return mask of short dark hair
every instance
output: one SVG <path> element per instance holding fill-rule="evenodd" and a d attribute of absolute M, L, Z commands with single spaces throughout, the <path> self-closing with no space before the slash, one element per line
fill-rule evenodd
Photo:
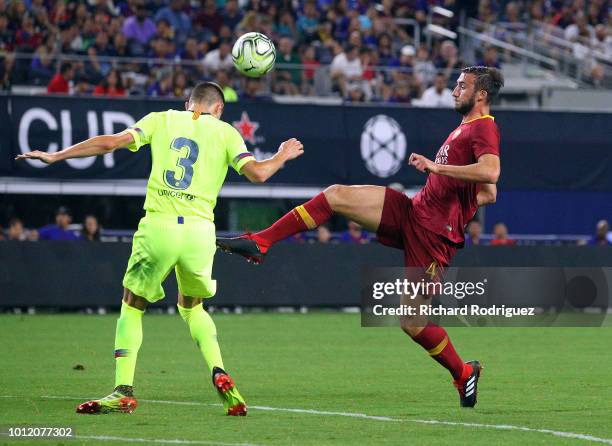
<path fill-rule="evenodd" d="M 17 217 L 13 217 L 11 218 L 10 218 L 8 223 L 8 227 L 12 227 L 17 224 L 21 224 L 23 227 L 23 223 L 21 219 Z"/>
<path fill-rule="evenodd" d="M 462 69 L 462 73 L 468 74 L 472 74 L 476 76 L 475 87 L 476 91 L 483 90 L 487 92 L 487 103 L 489 103 L 496 97 L 500 90 L 504 85 L 504 79 L 501 71 L 493 67 L 479 66 L 473 66 Z"/>
<path fill-rule="evenodd" d="M 218 84 L 214 82 L 206 81 L 197 84 L 193 89 L 190 96 L 189 101 L 195 103 L 200 103 L 208 105 L 211 105 L 217 102 L 222 102 L 224 106 L 225 104 L 224 94 L 222 88 Z"/>
<path fill-rule="evenodd" d="M 64 74 L 73 68 L 73 66 L 71 62 L 62 62 L 60 68 L 60 73 L 63 74 Z"/>

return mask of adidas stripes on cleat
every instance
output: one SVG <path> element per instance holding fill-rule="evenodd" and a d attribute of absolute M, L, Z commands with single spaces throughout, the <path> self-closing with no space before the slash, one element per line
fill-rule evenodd
<path fill-rule="evenodd" d="M 477 402 L 477 388 L 478 382 L 482 368 L 481 364 L 477 361 L 471 361 L 466 363 L 466 366 L 470 366 L 472 370 L 469 376 L 462 382 L 454 381 L 454 384 L 458 391 L 460 396 L 460 403 L 461 407 L 469 407 L 471 408 L 475 406 Z"/>
<path fill-rule="evenodd" d="M 231 377 L 221 368 L 215 367 L 213 370 L 213 383 L 218 392 L 219 395 L 223 402 L 226 412 L 228 416 L 247 416 L 247 409 L 245 401 L 238 391 Z"/>
<path fill-rule="evenodd" d="M 218 237 L 216 240 L 216 246 L 225 252 L 238 254 L 246 258 L 249 263 L 262 264 L 267 251 L 267 248 L 260 247 L 258 243 L 252 238 L 251 234 L 246 234 L 239 237 L 227 238 Z"/>

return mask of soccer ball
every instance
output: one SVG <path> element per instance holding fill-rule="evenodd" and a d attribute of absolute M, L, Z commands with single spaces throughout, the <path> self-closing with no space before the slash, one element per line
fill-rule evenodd
<path fill-rule="evenodd" d="M 256 32 L 250 32 L 241 36 L 235 43 L 232 49 L 232 56 L 233 62 L 238 71 L 249 77 L 257 78 L 262 76 L 271 71 L 274 66 L 276 57 L 276 50 L 272 40 L 263 34 Z"/>

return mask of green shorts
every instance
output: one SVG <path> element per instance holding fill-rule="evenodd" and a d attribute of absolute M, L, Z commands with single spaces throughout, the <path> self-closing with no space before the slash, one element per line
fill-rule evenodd
<path fill-rule="evenodd" d="M 123 281 L 123 286 L 150 302 L 160 301 L 165 296 L 162 284 L 172 269 L 175 269 L 179 292 L 186 296 L 197 298 L 206 298 L 214 296 L 216 289 L 216 281 L 212 279 L 213 260 L 216 248 L 215 241 L 215 226 L 213 222 L 199 217 L 179 217 L 175 215 L 154 213 L 148 212 L 140 222 L 133 240 L 132 252 Z"/>

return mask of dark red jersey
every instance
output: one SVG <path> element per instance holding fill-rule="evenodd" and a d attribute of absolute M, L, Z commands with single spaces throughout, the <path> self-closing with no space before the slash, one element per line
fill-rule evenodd
<path fill-rule="evenodd" d="M 448 176 L 430 173 L 423 189 L 417 193 L 413 199 L 413 208 L 416 221 L 425 228 L 444 237 L 454 243 L 462 243 L 464 239 L 464 226 L 474 215 L 477 209 L 477 194 L 480 188 L 478 184 L 457 179 Z M 435 163 L 449 165 L 467 165 L 476 163 L 479 157 L 485 154 L 493 154 L 499 156 L 500 134 L 492 116 L 488 115 L 461 124 L 458 128 L 452 131 L 438 151 L 435 158 Z"/>

